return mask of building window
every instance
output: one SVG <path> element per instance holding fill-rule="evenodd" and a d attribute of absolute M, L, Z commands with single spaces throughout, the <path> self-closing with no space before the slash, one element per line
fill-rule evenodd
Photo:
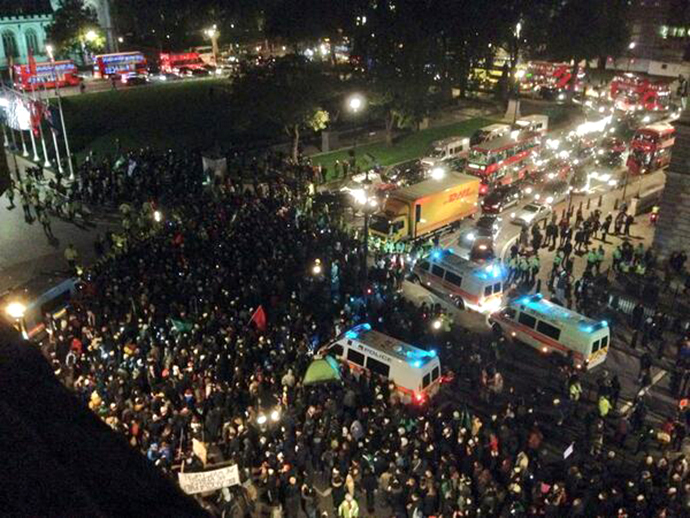
<path fill-rule="evenodd" d="M 19 54 L 18 53 L 18 48 L 17 43 L 14 32 L 7 30 L 2 33 L 2 40 L 4 49 L 5 57 L 8 58 L 17 58 Z"/>
<path fill-rule="evenodd" d="M 35 30 L 29 29 L 25 32 L 25 36 L 27 51 L 27 53 L 31 53 L 35 55 L 40 53 L 40 50 L 38 41 L 38 37 Z"/>

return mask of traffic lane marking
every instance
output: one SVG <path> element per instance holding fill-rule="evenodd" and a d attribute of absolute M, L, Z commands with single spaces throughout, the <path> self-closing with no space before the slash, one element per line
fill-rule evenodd
<path fill-rule="evenodd" d="M 665 377 L 669 372 L 663 369 L 659 369 L 659 371 L 652 378 L 652 383 L 647 387 L 645 387 L 639 391 L 638 390 L 637 396 L 643 396 L 649 393 L 652 387 L 654 386 Z M 628 401 L 621 407 L 620 412 L 621 414 L 625 414 L 631 409 L 633 405 L 633 401 Z"/>

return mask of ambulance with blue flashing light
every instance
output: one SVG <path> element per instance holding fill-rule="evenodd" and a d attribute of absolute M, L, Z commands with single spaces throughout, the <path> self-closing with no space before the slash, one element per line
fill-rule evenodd
<path fill-rule="evenodd" d="M 456 306 L 462 309 L 468 308 L 481 313 L 490 313 L 500 308 L 503 302 L 503 292 L 506 273 L 498 262 L 490 262 L 482 264 L 468 260 L 454 253 L 453 249 L 435 249 L 428 258 L 418 261 L 413 267 L 411 280 L 418 283 L 442 298 L 447 299 Z"/>
<path fill-rule="evenodd" d="M 506 336 L 527 344 L 546 354 L 555 352 L 564 355 L 572 351 L 577 368 L 590 369 L 605 362 L 610 344 L 610 329 L 606 321 L 597 321 L 544 299 L 541 294 L 520 296 L 512 300 L 504 307 L 490 316 L 489 324 Z"/>
<path fill-rule="evenodd" d="M 438 392 L 441 381 L 441 366 L 435 350 L 427 351 L 413 346 L 372 329 L 371 324 L 365 323 L 356 326 L 340 335 L 337 339 L 324 347 L 319 353 L 328 354 L 345 363 L 353 370 L 367 370 L 393 383 L 403 402 L 408 403 L 422 404 Z"/>

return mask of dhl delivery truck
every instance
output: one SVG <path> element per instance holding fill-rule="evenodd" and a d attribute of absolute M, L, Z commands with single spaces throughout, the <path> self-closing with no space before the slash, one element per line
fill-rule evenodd
<path fill-rule="evenodd" d="M 382 211 L 372 216 L 368 231 L 373 236 L 396 241 L 414 239 L 436 231 L 452 224 L 476 212 L 478 208 L 479 179 L 472 176 L 451 171 L 441 179 L 430 179 L 393 191 L 386 200 Z"/>

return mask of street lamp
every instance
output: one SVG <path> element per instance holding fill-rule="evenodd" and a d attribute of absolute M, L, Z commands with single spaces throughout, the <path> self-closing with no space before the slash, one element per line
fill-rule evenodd
<path fill-rule="evenodd" d="M 156 210 L 153 214 L 153 218 L 156 223 L 160 223 L 162 220 L 162 214 L 160 211 Z"/>
<path fill-rule="evenodd" d="M 632 57 L 631 52 L 636 46 L 636 42 L 630 42 L 628 46 L 628 58 L 626 70 L 626 73 L 629 72 L 631 64 Z"/>
<path fill-rule="evenodd" d="M 218 42 L 219 32 L 215 23 L 213 26 L 205 30 L 205 34 L 211 41 L 212 43 L 213 61 L 215 67 L 218 63 L 217 59 L 218 53 Z"/>
<path fill-rule="evenodd" d="M 15 320 L 19 320 L 23 318 L 25 314 L 26 310 L 26 306 L 20 302 L 16 301 L 8 304 L 6 308 L 6 312 L 9 317 Z"/>
<path fill-rule="evenodd" d="M 378 207 L 377 198 L 370 196 L 369 192 L 370 182 L 367 177 L 364 182 L 363 189 L 354 191 L 352 191 L 353 198 L 357 204 L 361 206 L 364 217 L 362 270 L 364 288 L 366 293 L 368 281 L 368 269 L 367 264 L 369 235 L 369 222 L 370 214 Z"/>
<path fill-rule="evenodd" d="M 85 34 L 85 37 L 86 41 L 90 42 L 90 43 L 94 41 L 98 36 L 94 29 L 90 29 L 92 30 L 88 30 Z"/>
<path fill-rule="evenodd" d="M 24 318 L 27 309 L 25 305 L 19 301 L 15 301 L 9 303 L 6 308 L 6 312 L 9 317 L 15 321 L 16 330 L 20 331 L 23 337 L 28 340 L 29 337 L 25 327 Z"/>
<path fill-rule="evenodd" d="M 312 268 L 312 273 L 317 276 L 321 274 L 322 272 L 322 265 L 320 259 L 316 259 Z"/>
<path fill-rule="evenodd" d="M 346 104 L 348 109 L 352 114 L 356 116 L 359 112 L 363 110 L 365 102 L 363 97 L 359 94 L 352 94 L 348 99 Z M 357 133 L 355 132 L 352 152 L 353 156 L 353 168 L 356 168 L 356 161 L 357 139 Z M 368 170 L 367 172 L 367 181 L 368 179 Z"/>
<path fill-rule="evenodd" d="M 431 178 L 435 180 L 441 180 L 445 177 L 446 173 L 445 169 L 442 167 L 435 167 L 431 170 L 430 174 Z"/>

